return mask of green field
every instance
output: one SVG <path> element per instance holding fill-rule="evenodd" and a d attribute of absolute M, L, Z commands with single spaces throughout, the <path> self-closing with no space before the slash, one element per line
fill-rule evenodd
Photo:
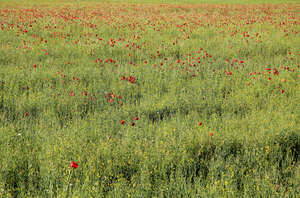
<path fill-rule="evenodd" d="M 0 3 L 0 197 L 214 197 L 299 197 L 300 187 L 300 35 L 300 4 L 295 1 L 244 1 L 240 0 L 186 1 L 81 1 L 6 1 Z"/>

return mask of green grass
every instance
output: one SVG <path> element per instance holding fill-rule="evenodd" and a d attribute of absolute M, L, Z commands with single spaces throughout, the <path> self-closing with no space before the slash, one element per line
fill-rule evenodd
<path fill-rule="evenodd" d="M 258 5 L 221 5 L 216 1 L 209 5 L 175 4 L 160 5 L 150 1 L 154 4 L 127 4 L 94 3 L 73 4 L 73 8 L 63 3 L 47 4 L 33 3 L 1 5 L 0 16 L 0 196 L 5 197 L 295 197 L 299 194 L 300 168 L 299 163 L 300 141 L 300 92 L 299 56 L 300 48 L 298 4 Z M 80 164 L 77 169 L 69 167 L 72 160 Z"/>

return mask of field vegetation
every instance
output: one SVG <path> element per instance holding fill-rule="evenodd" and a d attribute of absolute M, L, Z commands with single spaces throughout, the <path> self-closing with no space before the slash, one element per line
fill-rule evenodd
<path fill-rule="evenodd" d="M 300 142 L 300 36 L 300 4 L 295 1 L 206 1 L 160 2 L 151 0 L 129 2 L 87 1 L 82 2 L 54 1 L 5 1 L 0 3 L 0 191 L 2 197 L 298 197 L 300 189 L 300 166 L 299 162 Z"/>

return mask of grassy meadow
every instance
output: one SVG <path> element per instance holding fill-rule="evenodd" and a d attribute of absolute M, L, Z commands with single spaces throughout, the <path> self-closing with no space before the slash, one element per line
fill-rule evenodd
<path fill-rule="evenodd" d="M 119 1 L 79 1 L 72 3 L 68 1 L 7 1 L 0 1 L 0 197 L 171 197 L 292 197 L 299 197 L 300 187 L 300 47 L 300 4 L 295 1 L 244 1 L 240 0 L 222 1 L 173 1 Z"/>

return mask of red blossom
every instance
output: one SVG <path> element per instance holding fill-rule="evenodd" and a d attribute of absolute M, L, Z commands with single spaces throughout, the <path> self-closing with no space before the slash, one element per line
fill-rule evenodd
<path fill-rule="evenodd" d="M 75 169 L 78 168 L 79 165 L 77 165 L 79 164 L 74 161 L 73 160 L 70 164 L 70 168 L 71 167 Z"/>
<path fill-rule="evenodd" d="M 129 76 L 128 81 L 133 84 L 135 82 L 135 78 L 133 76 Z"/>
<path fill-rule="evenodd" d="M 279 75 L 279 71 L 276 69 L 275 68 L 273 74 L 275 75 Z"/>

